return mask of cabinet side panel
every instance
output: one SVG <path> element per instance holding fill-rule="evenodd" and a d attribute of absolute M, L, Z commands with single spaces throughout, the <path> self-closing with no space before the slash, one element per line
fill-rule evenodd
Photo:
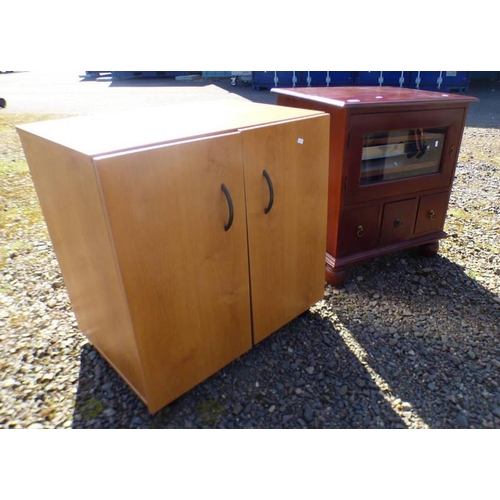
<path fill-rule="evenodd" d="M 19 131 L 31 174 L 65 284 L 79 327 L 95 347 L 126 380 L 137 394 L 144 399 L 144 384 L 136 346 L 123 290 L 110 239 L 98 185 L 91 159 L 44 141 L 23 131 Z"/>
<path fill-rule="evenodd" d="M 247 194 L 248 229 L 254 334 L 254 341 L 258 342 L 306 310 L 324 297 L 327 216 L 329 134 L 329 116 L 325 114 L 314 118 L 293 121 L 243 131 L 245 181 Z M 265 208 L 269 205 L 271 188 L 264 174 L 264 169 L 268 174 L 274 193 L 274 204 L 266 215 Z"/>

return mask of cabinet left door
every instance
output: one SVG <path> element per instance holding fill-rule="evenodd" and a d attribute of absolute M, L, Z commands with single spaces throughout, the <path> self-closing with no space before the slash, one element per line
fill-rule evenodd
<path fill-rule="evenodd" d="M 244 185 L 240 133 L 230 133 L 222 135 L 98 158 L 94 160 L 109 221 L 109 228 L 137 342 L 147 388 L 148 408 L 153 412 L 170 402 L 208 377 L 251 348 L 252 342 Z"/>

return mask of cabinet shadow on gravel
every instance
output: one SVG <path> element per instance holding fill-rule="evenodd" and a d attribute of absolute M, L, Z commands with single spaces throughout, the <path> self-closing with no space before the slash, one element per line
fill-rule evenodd
<path fill-rule="evenodd" d="M 480 284 L 466 275 L 462 268 L 440 255 L 429 259 L 420 257 L 413 249 L 353 265 L 350 269 L 350 279 L 342 290 L 326 288 L 325 299 L 259 344 L 253 349 L 154 415 L 150 415 L 146 408 L 100 355 L 89 344 L 83 348 L 73 428 L 361 428 L 500 428 L 499 347 L 500 307 Z"/>
<path fill-rule="evenodd" d="M 464 272 L 463 268 L 439 255 L 428 259 L 420 257 L 415 249 L 352 267 L 351 277 L 360 276 L 364 279 L 358 284 L 354 278 L 347 293 L 356 297 L 347 309 L 342 306 L 342 298 L 334 298 L 339 320 L 351 333 L 366 353 L 365 361 L 392 389 L 394 395 L 409 403 L 426 425 L 431 428 L 500 428 L 500 422 L 500 306 L 492 294 Z"/>

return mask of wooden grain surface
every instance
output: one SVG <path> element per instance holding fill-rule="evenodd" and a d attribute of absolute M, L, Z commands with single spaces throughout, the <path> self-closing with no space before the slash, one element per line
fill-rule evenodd
<path fill-rule="evenodd" d="M 331 106 L 352 108 L 376 106 L 378 108 L 385 106 L 402 106 L 400 104 L 421 106 L 427 104 L 435 104 L 442 107 L 456 103 L 465 103 L 478 102 L 477 98 L 471 96 L 437 91 L 432 91 L 386 86 L 348 86 L 344 87 L 314 87 L 292 88 L 273 88 L 270 92 L 281 95 L 299 98 L 306 101 L 320 102 Z"/>
<path fill-rule="evenodd" d="M 18 128 L 70 149 L 92 156 L 145 147 L 168 142 L 185 140 L 191 138 L 234 131 L 241 128 L 315 114 L 311 111 L 294 109 L 265 104 L 260 104 L 234 99 L 219 100 L 185 103 L 108 114 L 72 117 L 58 120 L 50 120 L 18 126 Z"/>
<path fill-rule="evenodd" d="M 148 406 L 153 413 L 251 348 L 251 327 L 244 186 L 240 134 L 236 133 L 96 160 L 119 264 L 149 390 Z M 223 230 L 228 218 L 228 205 L 221 188 L 222 182 L 228 187 L 234 206 L 234 223 L 228 231 Z"/>
<path fill-rule="evenodd" d="M 90 160 L 80 155 L 70 155 L 48 143 L 21 131 L 20 135 L 38 197 L 63 277 L 79 327 L 87 336 L 91 342 L 127 381 L 141 398 L 145 401 L 145 387 L 134 336 L 118 270 L 115 263 L 114 251 L 109 236 L 107 223 L 93 166 Z"/>
<path fill-rule="evenodd" d="M 225 99 L 109 116 L 80 117 L 18 126 L 51 237 L 80 328 L 154 413 L 252 347 L 252 328 L 247 231 L 251 238 L 250 255 L 257 284 L 253 294 L 257 342 L 285 324 L 323 297 L 329 115 L 315 111 L 229 100 Z M 261 218 L 268 194 L 261 169 L 268 168 L 276 187 L 276 205 L 265 221 Z M 228 231 L 223 230 L 229 215 L 228 203 L 220 186 L 226 184 L 234 205 L 234 223 Z M 247 228 L 247 203 L 250 210 Z"/>
<path fill-rule="evenodd" d="M 260 127 L 243 131 L 245 182 L 247 193 L 248 226 L 254 341 L 258 342 L 303 312 L 323 297 L 326 241 L 328 173 L 328 148 L 329 118 L 327 114 L 319 117 L 292 121 L 285 124 Z M 264 168 L 268 172 L 274 187 L 274 204 L 268 215 L 263 212 L 269 201 L 269 187 L 263 175 Z"/>

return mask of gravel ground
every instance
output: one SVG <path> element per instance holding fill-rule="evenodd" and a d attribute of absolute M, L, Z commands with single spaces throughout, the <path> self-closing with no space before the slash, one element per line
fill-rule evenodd
<path fill-rule="evenodd" d="M 153 416 L 79 331 L 27 170 L 23 154 L 12 129 L 0 130 L 3 138 L 0 159 L 7 165 L 3 173 L 0 270 L 0 428 L 359 428 L 500 428 L 500 130 L 482 125 L 466 127 L 445 228 L 450 235 L 435 258 L 423 258 L 412 249 L 351 266 L 349 279 L 341 290 L 326 286 L 323 300 L 231 364 Z"/>

